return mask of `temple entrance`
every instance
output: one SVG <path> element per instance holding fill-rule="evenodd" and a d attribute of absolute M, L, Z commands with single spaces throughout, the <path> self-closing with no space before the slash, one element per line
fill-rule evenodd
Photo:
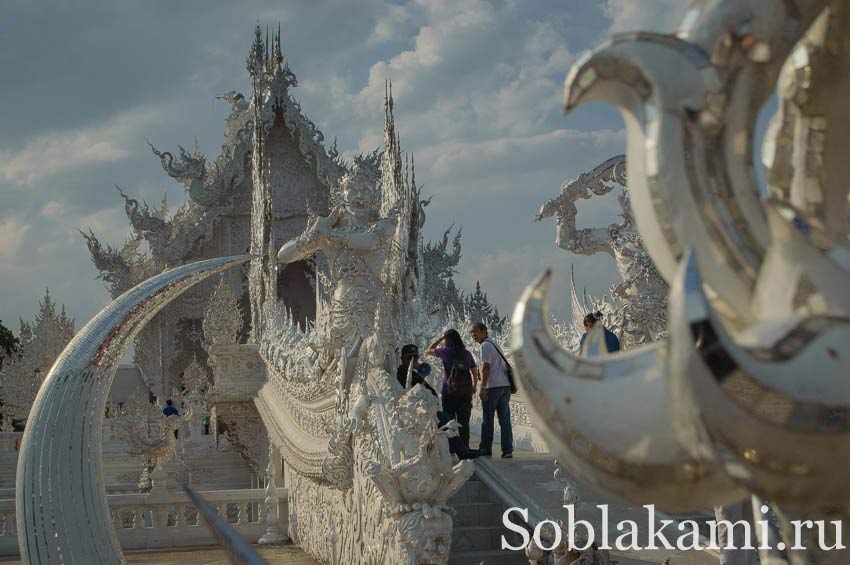
<path fill-rule="evenodd" d="M 310 280 L 315 276 L 313 269 L 307 262 L 302 260 L 287 265 L 279 272 L 277 282 L 277 298 L 283 301 L 286 306 L 292 313 L 294 319 L 300 324 L 303 329 L 308 321 L 314 321 L 316 315 L 315 292 Z"/>

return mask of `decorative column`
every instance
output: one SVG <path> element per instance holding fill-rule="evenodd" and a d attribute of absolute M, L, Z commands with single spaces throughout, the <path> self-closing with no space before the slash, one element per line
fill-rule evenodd
<path fill-rule="evenodd" d="M 279 499 L 277 495 L 278 482 L 281 476 L 280 454 L 271 441 L 269 443 L 268 462 L 266 469 L 266 488 L 265 486 L 266 497 L 264 501 L 265 507 L 265 521 L 267 525 L 266 533 L 257 541 L 261 544 L 267 544 L 284 543 L 288 541 L 287 536 L 280 530 Z"/>
<path fill-rule="evenodd" d="M 203 441 L 203 422 L 205 414 L 205 407 L 204 392 L 207 390 L 209 381 L 206 370 L 199 364 L 195 358 L 192 362 L 185 370 L 183 374 L 183 385 L 187 392 L 185 400 L 190 410 L 192 415 L 188 425 L 190 445 L 194 449 L 202 447 Z"/>

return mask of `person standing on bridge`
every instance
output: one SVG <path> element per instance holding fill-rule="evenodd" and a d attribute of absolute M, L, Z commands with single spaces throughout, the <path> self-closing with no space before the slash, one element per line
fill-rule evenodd
<path fill-rule="evenodd" d="M 489 337 L 486 325 L 481 322 L 477 322 L 472 325 L 471 334 L 474 340 L 481 345 L 481 367 L 482 381 L 479 395 L 482 403 L 482 416 L 481 435 L 479 449 L 480 456 L 488 457 L 492 456 L 492 447 L 494 431 L 495 416 L 498 416 L 501 434 L 501 444 L 502 458 L 513 458 L 513 440 L 510 410 L 511 383 L 508 376 L 506 359 L 494 342 Z"/>

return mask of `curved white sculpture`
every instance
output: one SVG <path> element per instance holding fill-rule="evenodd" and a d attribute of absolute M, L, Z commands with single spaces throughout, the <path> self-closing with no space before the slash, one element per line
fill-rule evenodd
<path fill-rule="evenodd" d="M 675 36 L 647 33 L 619 35 L 587 56 L 570 70 L 565 91 L 565 111 L 591 101 L 608 101 L 620 108 L 628 129 L 628 173 L 636 222 L 649 252 L 666 281 L 671 281 L 684 251 L 692 247 L 702 262 L 706 283 L 716 295 L 725 321 L 741 326 L 751 317 L 752 293 L 761 260 L 770 239 L 751 166 L 754 130 L 758 112 L 771 94 L 784 60 L 827 2 L 811 0 L 792 5 L 781 0 L 727 2 L 712 0 L 692 4 Z"/>
<path fill-rule="evenodd" d="M 827 508 L 850 503 L 845 475 L 836 468 L 837 462 L 850 460 L 850 388 L 847 384 L 847 362 L 842 358 L 850 341 L 850 319 L 830 316 L 789 319 L 783 326 L 764 324 L 753 328 L 751 344 L 742 345 L 729 335 L 705 296 L 695 256 L 691 254 L 685 261 L 671 297 L 671 332 L 682 338 L 672 340 L 670 363 L 674 392 L 671 405 L 678 416 L 673 424 L 685 432 L 686 444 L 701 452 L 708 445 L 716 451 L 729 476 L 756 493 L 780 505 L 795 507 Z"/>
<path fill-rule="evenodd" d="M 101 444 L 102 426 L 109 390 L 118 365 L 132 339 L 160 309 L 193 285 L 220 271 L 245 262 L 250 256 L 236 256 L 198 262 L 166 271 L 127 291 L 89 321 L 68 345 L 47 376 L 34 403 L 22 441 L 17 470 L 16 508 L 21 558 L 24 563 L 47 563 L 112 564 L 124 561 L 121 550 L 113 529 L 103 483 Z"/>
<path fill-rule="evenodd" d="M 656 266 L 671 285 L 668 340 L 658 345 L 671 390 L 665 402 L 672 408 L 672 428 L 691 457 L 716 460 L 734 484 L 773 501 L 784 525 L 788 517 L 835 518 L 846 538 L 850 486 L 845 479 L 850 453 L 850 394 L 847 346 L 850 341 L 850 215 L 845 148 L 848 138 L 845 96 L 850 80 L 850 18 L 846 18 L 846 2 L 818 0 L 694 0 L 675 35 L 640 33 L 618 36 L 580 61 L 569 74 L 566 86 L 566 111 L 590 100 L 607 100 L 621 108 L 628 130 L 628 173 L 637 225 Z M 631 361 L 623 382 L 642 379 L 648 370 L 625 353 L 604 356 L 594 364 L 562 354 L 546 340 L 539 315 L 542 290 L 531 287 L 516 309 L 514 335 L 518 369 L 529 388 L 530 406 L 548 407 L 550 422 L 575 424 L 582 412 L 557 400 L 577 390 L 590 401 L 610 374 Z M 760 108 L 777 85 L 781 104 L 765 140 L 764 155 L 771 198 L 763 204 L 751 166 L 755 124 Z M 821 551 L 812 541 L 805 550 L 789 556 L 793 563 L 847 563 L 846 553 Z M 650 446 L 659 436 L 653 420 L 624 411 L 617 418 L 633 423 L 632 437 L 647 435 Z M 575 438 L 563 429 L 551 437 L 555 446 L 568 451 Z M 611 471 L 623 481 L 642 471 L 637 464 Z M 658 404 L 634 405 L 633 411 L 659 412 Z M 574 381 L 594 376 L 602 381 L 578 386 Z M 630 390 L 624 385 L 607 397 L 618 398 Z"/>
<path fill-rule="evenodd" d="M 522 385 L 532 402 L 526 403 L 536 425 L 558 456 L 559 463 L 579 481 L 616 494 L 635 503 L 652 503 L 667 511 L 679 512 L 700 510 L 741 498 L 744 494 L 725 478 L 718 465 L 705 455 L 692 456 L 680 446 L 670 422 L 668 380 L 664 342 L 658 342 L 615 355 L 599 357 L 579 357 L 567 351 L 551 336 L 546 319 L 546 297 L 550 276 L 548 272 L 526 289 L 515 310 L 512 342 L 515 364 L 522 376 Z"/>

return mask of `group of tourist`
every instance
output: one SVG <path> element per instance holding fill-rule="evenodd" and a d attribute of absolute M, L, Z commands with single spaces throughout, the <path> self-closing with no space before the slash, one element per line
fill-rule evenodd
<path fill-rule="evenodd" d="M 466 347 L 457 329 L 449 329 L 428 347 L 427 354 L 440 358 L 444 370 L 440 395 L 425 379 L 431 372 L 430 364 L 420 360 L 418 347 L 413 344 L 405 345 L 401 351 L 401 364 L 397 370 L 397 377 L 402 387 L 422 385 L 441 398 L 442 410 L 438 414 L 440 427 L 455 419 L 459 426 L 458 437 L 450 439 L 450 451 L 462 459 L 492 456 L 492 449 L 495 418 L 498 417 L 501 433 L 501 458 L 513 458 L 513 438 L 510 415 L 510 394 L 516 390 L 513 380 L 511 367 L 499 348 L 488 336 L 486 324 L 475 322 L 470 331 L 472 339 L 481 345 L 480 367 L 472 353 Z M 483 416 L 478 450 L 470 449 L 470 421 L 473 397 L 477 393 L 481 399 Z M 408 384 L 408 373 L 411 377 Z"/>
<path fill-rule="evenodd" d="M 425 379 L 431 374 L 431 366 L 420 359 L 419 349 L 414 343 L 402 346 L 400 364 L 397 370 L 397 379 L 403 388 L 421 385 L 441 399 L 442 409 L 437 415 L 440 427 L 455 419 L 459 425 L 458 436 L 450 439 L 450 451 L 462 459 L 481 457 L 492 457 L 495 418 L 498 418 L 501 434 L 501 457 L 508 459 L 513 457 L 513 438 L 510 409 L 510 396 L 517 391 L 511 367 L 501 350 L 489 336 L 485 323 L 475 322 L 470 329 L 471 338 L 481 346 L 480 363 L 476 362 L 475 356 L 467 349 L 457 329 L 449 329 L 428 347 L 427 353 L 440 359 L 444 369 L 440 395 Z M 583 355 L 599 355 L 602 351 L 598 343 L 586 342 L 587 335 L 602 319 L 602 313 L 588 313 L 583 320 L 585 333 L 581 337 L 579 347 Z M 470 448 L 470 422 L 473 398 L 477 391 L 481 400 L 482 412 L 481 434 L 477 451 Z M 613 333 L 601 324 L 602 332 L 600 336 L 607 353 L 620 350 L 620 341 Z"/>

